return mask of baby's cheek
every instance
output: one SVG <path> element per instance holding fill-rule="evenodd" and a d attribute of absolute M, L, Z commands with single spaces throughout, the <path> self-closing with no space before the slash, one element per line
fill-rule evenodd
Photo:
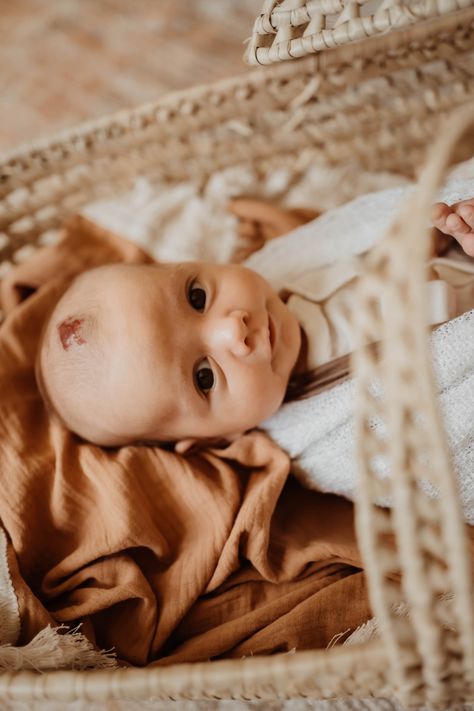
<path fill-rule="evenodd" d="M 286 385 L 284 381 L 272 373 L 270 376 L 266 373 L 261 373 L 259 377 L 254 381 L 249 392 L 248 402 L 253 404 L 249 408 L 252 412 L 253 418 L 255 425 L 259 424 L 272 415 L 278 410 L 283 400 L 286 389 Z"/>
<path fill-rule="evenodd" d="M 234 432 L 243 431 L 258 426 L 278 410 L 284 398 L 287 383 L 285 379 L 272 372 L 271 368 L 268 363 L 257 366 L 245 367 L 240 366 L 232 375 L 232 387 L 221 407 L 222 416 L 226 423 L 227 430 Z"/>

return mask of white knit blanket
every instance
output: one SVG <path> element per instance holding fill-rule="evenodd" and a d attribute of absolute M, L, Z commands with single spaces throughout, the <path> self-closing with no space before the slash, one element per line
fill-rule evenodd
<path fill-rule="evenodd" d="M 354 382 L 349 380 L 325 392 L 307 399 L 283 405 L 277 413 L 262 425 L 276 442 L 288 452 L 294 461 L 294 473 L 309 487 L 354 499 L 356 483 L 354 427 Z M 366 195 L 327 213 L 316 220 L 273 242 L 247 260 L 247 265 L 266 276 L 277 288 L 303 274 L 306 269 L 330 264 L 341 255 L 358 254 L 364 252 L 382 237 L 402 202 L 413 188 L 392 189 Z M 458 477 L 460 497 L 466 521 L 474 525 L 474 311 L 470 311 L 438 328 L 431 336 L 434 368 L 437 380 L 440 404 L 455 471 Z M 440 193 L 438 199 L 451 203 L 474 195 L 474 178 L 450 182 Z M 387 462 L 379 461 L 379 473 L 389 476 Z M 373 425 L 380 430 L 382 422 Z M 378 502 L 389 506 L 389 500 Z M 428 491 L 435 496 L 437 491 Z"/>

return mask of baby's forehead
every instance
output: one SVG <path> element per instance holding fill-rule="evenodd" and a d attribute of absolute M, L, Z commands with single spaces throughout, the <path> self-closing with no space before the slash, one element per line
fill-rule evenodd
<path fill-rule="evenodd" d="M 124 330 L 136 333 L 150 328 L 159 329 L 165 325 L 168 313 L 173 311 L 176 316 L 179 311 L 173 308 L 180 298 L 180 284 L 186 284 L 188 271 L 193 270 L 195 263 L 188 262 L 146 265 L 115 265 L 97 268 L 81 275 L 73 285 L 61 310 L 67 315 L 77 313 L 89 306 L 98 313 L 101 330 L 112 329 L 120 335 Z"/>
<path fill-rule="evenodd" d="M 170 328 L 169 317 L 172 311 L 176 319 L 176 311 L 170 308 L 174 300 L 174 277 L 178 272 L 178 266 L 159 265 L 117 269 L 105 274 L 105 279 L 95 284 L 95 296 L 99 305 L 100 315 L 99 322 L 103 333 L 108 332 L 113 340 L 113 345 L 128 345 L 127 351 L 133 352 L 137 349 L 144 348 L 156 350 L 162 341 L 163 334 Z"/>
<path fill-rule="evenodd" d="M 90 288 L 98 291 L 107 290 L 115 287 L 132 286 L 142 284 L 144 279 L 148 280 L 156 278 L 159 279 L 160 273 L 165 271 L 164 265 L 155 264 L 151 265 L 121 264 L 114 264 L 112 265 L 107 265 L 85 272 L 78 277 L 76 281 L 78 285 L 88 289 Z"/>
<path fill-rule="evenodd" d="M 86 332 L 90 338 L 85 339 L 89 344 L 93 342 L 102 342 L 105 336 L 108 341 L 115 330 L 121 331 L 127 322 L 133 323 L 135 319 L 130 317 L 130 311 L 142 310 L 146 291 L 150 291 L 150 283 L 147 272 L 143 268 L 125 269 L 122 264 L 93 269 L 78 276 L 62 297 L 56 306 L 50 322 L 49 330 L 52 334 L 53 342 L 57 340 L 57 332 L 76 323 L 81 332 Z"/>
<path fill-rule="evenodd" d="M 97 303 L 101 307 L 112 307 L 116 304 L 120 304 L 121 308 L 129 300 L 141 299 L 148 292 L 154 291 L 154 285 L 158 288 L 165 274 L 165 268 L 158 265 L 109 265 L 85 272 L 76 279 L 68 293 L 66 300 L 70 306 L 86 301 Z"/>

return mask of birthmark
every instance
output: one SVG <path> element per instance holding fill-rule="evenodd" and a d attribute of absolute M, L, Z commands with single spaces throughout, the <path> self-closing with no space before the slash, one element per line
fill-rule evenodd
<path fill-rule="evenodd" d="M 84 345 L 86 342 L 81 333 L 83 323 L 83 319 L 66 318 L 58 327 L 58 333 L 64 350 L 69 350 L 72 345 Z"/>

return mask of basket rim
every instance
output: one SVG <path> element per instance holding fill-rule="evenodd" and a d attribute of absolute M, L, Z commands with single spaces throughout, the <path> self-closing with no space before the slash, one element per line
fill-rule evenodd
<path fill-rule="evenodd" d="M 398 27 L 389 27 L 368 35 L 364 29 L 364 36 L 352 38 L 341 37 L 341 28 L 353 20 L 347 20 L 342 26 L 337 24 L 333 29 L 315 31 L 304 38 L 305 46 L 301 37 L 291 38 L 285 38 L 276 43 L 279 31 L 287 33 L 292 26 L 287 21 L 275 28 L 271 18 L 275 15 L 288 15 L 290 10 L 284 12 L 275 7 L 269 12 L 261 12 L 257 17 L 244 54 L 244 61 L 250 65 L 271 65 L 285 63 L 313 55 L 317 56 L 330 54 L 343 48 L 355 48 L 363 44 L 371 43 L 378 39 L 382 39 L 385 43 L 390 42 L 393 36 L 398 35 L 402 41 L 410 41 L 416 38 L 418 31 L 423 32 L 425 28 L 434 23 L 444 24 L 453 17 L 469 11 L 473 8 L 474 4 L 473 0 L 452 0 L 457 3 L 457 8 L 445 10 L 442 3 L 437 0 L 436 14 L 416 19 L 411 23 Z M 314 39 L 323 36 L 331 38 L 330 44 L 320 48 L 314 47 Z M 262 38 L 267 39 L 274 38 L 269 46 L 260 46 Z M 265 22 L 273 29 L 259 32 L 260 26 Z M 361 2 L 346 4 L 343 14 L 353 5 L 360 5 Z M 385 8 L 382 12 L 389 12 Z M 309 3 L 304 3 L 303 8 Z M 363 0 L 363 4 L 369 0 Z M 466 2 L 470 3 L 467 7 Z"/>
<path fill-rule="evenodd" d="M 79 699 L 96 700 L 128 698 L 139 699 L 161 698 L 166 699 L 243 699 L 247 700 L 303 697 L 325 699 L 340 697 L 341 693 L 356 698 L 380 695 L 381 698 L 393 693 L 388 680 L 388 667 L 384 645 L 380 639 L 373 639 L 359 645 L 337 646 L 327 649 L 301 651 L 271 655 L 159 666 L 90 670 L 54 670 L 43 672 L 30 671 L 0 672 L 0 698 L 21 701 L 33 699 L 74 701 Z M 363 671 L 363 678 L 358 677 Z"/>
<path fill-rule="evenodd" d="M 160 109 L 179 109 L 185 105 L 191 112 L 193 99 L 202 100 L 203 95 L 207 93 L 218 100 L 219 94 L 226 94 L 233 89 L 242 89 L 243 84 L 255 89 L 271 80 L 284 80 L 293 77 L 297 68 L 298 72 L 316 73 L 351 66 L 355 60 L 376 63 L 385 55 L 396 52 L 405 46 L 460 29 L 466 29 L 466 22 L 474 23 L 474 0 L 473 5 L 465 9 L 412 26 L 407 30 L 396 30 L 386 35 L 373 37 L 317 54 L 299 58 L 296 62 L 287 61 L 265 67 L 261 65 L 246 70 L 235 76 L 193 86 L 168 93 L 156 99 L 115 111 L 96 118 L 89 119 L 28 141 L 23 142 L 14 148 L 0 152 L 0 185 L 9 177 L 2 174 L 9 166 L 44 150 L 69 141 L 74 137 L 87 138 L 114 124 L 120 125 L 133 119 L 137 120 Z"/>

